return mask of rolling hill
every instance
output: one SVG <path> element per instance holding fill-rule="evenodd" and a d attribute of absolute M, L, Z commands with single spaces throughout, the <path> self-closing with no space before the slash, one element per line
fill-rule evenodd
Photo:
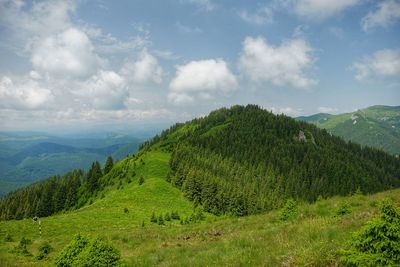
<path fill-rule="evenodd" d="M 99 236 L 115 244 L 128 266 L 238 266 L 337 266 L 340 262 L 340 251 L 348 246 L 346 242 L 354 231 L 376 215 L 379 201 L 389 197 L 400 207 L 399 184 L 400 160 L 381 151 L 346 142 L 312 125 L 281 115 L 277 116 L 251 104 L 214 111 L 208 116 L 174 126 L 142 145 L 140 151 L 114 164 L 110 171 L 100 170 L 94 163 L 87 173 L 80 172 L 46 180 L 16 191 L 0 201 L 0 219 L 25 218 L 0 222 L 0 263 L 5 266 L 41 266 L 51 264 L 55 257 L 76 233 L 92 237 Z M 32 256 L 17 254 L 13 249 L 23 237 L 33 241 L 27 247 L 29 253 L 36 255 L 43 242 L 48 242 L 54 249 L 46 259 L 38 260 Z M 67 192 L 68 205 L 62 201 L 63 187 L 73 180 L 79 182 L 72 196 Z M 41 213 L 42 236 L 37 225 L 27 218 Z M 287 203 L 297 203 L 288 215 L 291 219 L 281 219 Z M 179 213 L 180 220 L 171 219 L 171 213 Z M 385 191 L 377 194 L 369 193 Z"/>
<path fill-rule="evenodd" d="M 398 155 L 400 154 L 400 106 L 393 107 L 389 106 L 373 106 L 368 108 L 362 109 L 349 113 L 334 115 L 322 113 L 304 117 L 299 117 L 296 119 L 312 123 L 321 128 L 327 129 L 331 133 L 360 144 L 378 148 L 390 153 Z"/>

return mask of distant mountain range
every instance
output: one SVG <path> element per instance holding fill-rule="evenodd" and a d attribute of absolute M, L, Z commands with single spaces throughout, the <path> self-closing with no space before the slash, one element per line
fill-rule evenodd
<path fill-rule="evenodd" d="M 76 137 L 60 137 L 39 133 L 9 133 L 2 132 L 0 135 L 0 196 L 19 187 L 48 177 L 53 175 L 62 174 L 72 169 L 85 169 L 89 168 L 92 162 L 97 160 L 103 163 L 108 155 L 112 155 L 114 159 L 118 160 L 123 158 L 127 155 L 136 152 L 142 140 L 123 134 L 111 133 L 100 135 L 96 135 L 92 138 L 86 136 Z"/>
<path fill-rule="evenodd" d="M 299 120 L 315 124 L 317 126 L 325 129 L 332 134 L 340 136 L 347 140 L 381 149 L 392 154 L 400 155 L 400 106 L 386 106 L 378 105 L 362 109 L 353 112 L 336 115 L 321 113 L 310 116 L 304 116 L 296 118 Z"/>

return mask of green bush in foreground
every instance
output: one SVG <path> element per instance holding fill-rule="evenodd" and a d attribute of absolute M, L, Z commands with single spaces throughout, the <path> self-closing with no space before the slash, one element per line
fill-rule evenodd
<path fill-rule="evenodd" d="M 283 208 L 280 210 L 279 215 L 279 220 L 283 221 L 287 221 L 287 220 L 296 218 L 298 213 L 298 209 L 296 201 L 295 201 L 292 199 L 288 199 Z"/>
<path fill-rule="evenodd" d="M 351 249 L 342 252 L 341 262 L 349 266 L 400 266 L 400 213 L 391 200 L 385 200 L 381 202 L 380 212 L 380 216 L 375 218 L 367 223 L 360 231 L 354 233 L 350 241 Z"/>
<path fill-rule="evenodd" d="M 41 260 L 47 257 L 47 256 L 53 249 L 49 243 L 47 242 L 45 242 L 40 245 L 38 250 L 39 252 L 37 256 L 36 257 L 37 260 Z"/>
<path fill-rule="evenodd" d="M 71 243 L 64 248 L 56 258 L 54 262 L 54 266 L 118 266 L 121 264 L 120 259 L 120 253 L 113 245 L 98 238 L 93 240 L 77 235 L 71 242 Z"/>

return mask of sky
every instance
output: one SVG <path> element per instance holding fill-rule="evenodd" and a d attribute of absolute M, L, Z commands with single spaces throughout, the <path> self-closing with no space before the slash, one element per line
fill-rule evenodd
<path fill-rule="evenodd" d="M 15 131 L 59 131 L 89 129 L 119 129 L 171 124 L 207 114 L 214 109 L 240 104 L 256 104 L 275 113 L 282 113 L 292 116 L 309 115 L 321 112 L 334 114 L 348 112 L 373 105 L 400 105 L 400 0 L 274 0 L 270 1 L 194 0 L 128 0 L 108 1 L 104 0 L 42 1 L 0 0 L 0 130 Z"/>

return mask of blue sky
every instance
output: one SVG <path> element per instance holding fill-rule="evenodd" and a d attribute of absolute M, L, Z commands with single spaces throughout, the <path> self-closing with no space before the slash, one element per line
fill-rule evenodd
<path fill-rule="evenodd" d="M 0 123 L 3 130 L 50 130 L 116 127 L 120 129 L 149 124 L 167 124 L 204 115 L 219 107 L 251 103 L 257 104 L 276 113 L 284 113 L 291 116 L 307 115 L 320 112 L 341 113 L 377 104 L 400 105 L 400 0 L 330 0 L 220 1 L 216 0 L 114 1 L 99 0 L 95 1 L 34 1 L 0 0 Z"/>

